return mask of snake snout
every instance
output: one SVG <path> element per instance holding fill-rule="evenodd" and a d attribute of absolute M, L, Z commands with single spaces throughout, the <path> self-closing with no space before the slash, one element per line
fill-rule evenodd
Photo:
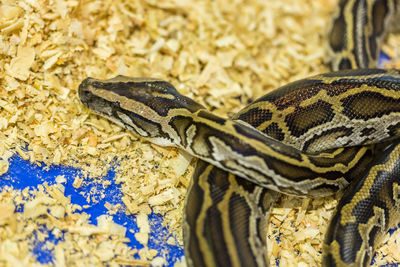
<path fill-rule="evenodd" d="M 89 89 L 90 82 L 94 79 L 89 77 L 89 78 L 84 79 L 81 83 L 78 88 L 78 94 L 81 101 L 84 105 L 88 106 L 88 104 L 91 98 L 91 93 Z"/>

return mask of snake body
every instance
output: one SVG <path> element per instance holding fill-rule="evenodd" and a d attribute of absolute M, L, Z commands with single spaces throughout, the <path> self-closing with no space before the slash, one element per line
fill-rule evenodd
<path fill-rule="evenodd" d="M 333 56 L 332 69 L 342 69 L 353 68 L 310 77 L 284 86 L 260 98 L 229 119 L 216 116 L 194 101 L 179 94 L 171 84 L 157 79 L 119 76 L 109 80 L 85 79 L 79 87 L 79 97 L 84 104 L 91 109 L 154 143 L 165 146 L 178 146 L 199 159 L 186 201 L 184 224 L 185 251 L 189 265 L 200 266 L 268 266 L 265 245 L 266 214 L 278 193 L 312 197 L 325 196 L 346 188 L 330 226 L 324 245 L 323 266 L 368 265 L 374 249 L 388 229 L 399 221 L 400 207 L 399 171 L 400 165 L 400 70 L 357 69 L 367 67 L 375 67 L 380 44 L 397 11 L 397 1 L 340 1 L 339 10 L 335 16 L 329 41 L 330 52 Z"/>

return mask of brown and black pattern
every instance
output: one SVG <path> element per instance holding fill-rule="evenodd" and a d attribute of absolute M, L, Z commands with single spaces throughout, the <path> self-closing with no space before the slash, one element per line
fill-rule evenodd
<path fill-rule="evenodd" d="M 269 169 L 274 170 L 275 174 L 288 181 L 298 182 L 311 180 L 319 178 L 329 181 L 334 181 L 337 179 L 345 179 L 345 173 L 352 168 L 356 161 L 353 159 L 361 160 L 366 152 L 366 148 L 358 149 L 351 149 L 343 150 L 343 153 L 334 153 L 330 154 L 325 152 L 321 155 L 310 155 L 306 156 L 299 151 L 289 146 L 287 146 L 271 138 L 266 137 L 241 124 L 237 124 L 228 120 L 226 123 L 232 122 L 236 133 L 241 134 L 238 136 L 228 132 L 220 135 L 219 139 L 234 152 L 247 157 L 253 156 L 260 158 Z M 213 157 L 213 143 L 209 140 L 215 137 L 215 128 L 204 122 L 189 117 L 181 116 L 175 116 L 170 122 L 176 132 L 184 134 L 181 137 L 183 144 L 199 144 L 203 143 L 208 155 L 204 155 L 194 147 L 193 149 L 197 156 L 202 156 Z M 245 166 L 233 156 L 220 161 L 218 166 L 236 173 L 234 168 L 232 168 L 232 161 L 235 166 L 241 166 L 240 173 L 245 169 L 250 173 L 256 177 L 265 177 L 265 180 L 260 179 L 256 180 L 257 184 L 264 186 L 275 183 L 272 177 L 262 171 L 259 166 Z M 258 140 L 274 150 L 281 155 L 285 155 L 300 163 L 299 165 L 288 165 L 286 161 L 271 154 L 263 154 L 248 143 L 240 139 L 240 136 L 246 136 L 252 140 Z M 319 190 L 313 193 L 311 186 L 304 192 L 298 190 L 293 186 L 279 188 L 283 192 L 299 195 L 310 194 L 322 194 Z M 185 140 L 187 129 L 191 126 L 195 127 L 195 134 L 190 142 Z M 304 157 L 308 157 L 308 162 L 312 163 L 314 167 L 310 168 L 305 164 Z M 335 191 L 339 190 L 344 185 L 335 186 Z M 328 190 L 324 193 L 328 194 Z M 206 118 L 206 115 L 201 118 Z"/>
<path fill-rule="evenodd" d="M 272 112 L 267 108 L 263 107 L 262 109 L 258 107 L 249 110 L 243 113 L 236 114 L 233 118 L 235 119 L 244 121 L 257 128 L 262 124 L 272 119 Z"/>
<path fill-rule="evenodd" d="M 383 116 L 383 115 L 398 114 L 400 113 L 400 100 L 392 97 L 387 97 L 377 92 L 364 91 L 359 93 L 352 95 L 342 99 L 343 105 L 343 114 L 345 115 L 350 119 L 354 119 L 367 120 L 373 118 L 379 118 Z"/>
<path fill-rule="evenodd" d="M 294 82 L 271 92 L 252 103 L 233 117 L 235 119 L 246 121 L 256 127 L 264 133 L 280 141 L 284 141 L 304 151 L 315 151 L 326 149 L 323 134 L 338 131 L 334 129 L 343 127 L 344 122 L 328 125 L 337 114 L 333 114 L 333 110 L 329 106 L 343 106 L 349 116 L 348 121 L 363 113 L 363 108 L 370 112 L 369 105 L 359 103 L 354 111 L 346 104 L 358 96 L 357 92 L 361 91 L 373 98 L 371 104 L 376 101 L 378 107 L 385 108 L 381 98 L 374 98 L 379 90 L 393 97 L 389 97 L 395 104 L 400 88 L 398 81 L 400 76 L 399 71 L 395 70 L 369 69 L 358 69 L 356 70 L 344 70 L 315 76 L 307 79 Z M 305 144 L 310 144 L 303 147 L 297 146 L 298 142 L 290 141 L 293 136 L 305 138 Z M 315 120 L 307 120 L 308 126 L 300 118 L 310 116 Z M 363 134 L 359 134 L 366 142 L 370 139 Z M 366 85 L 373 90 L 367 94 Z M 325 118 L 319 109 L 325 109 Z M 326 130 L 320 131 L 326 123 Z M 351 131 L 352 126 L 349 125 L 347 132 Z M 372 127 L 367 122 L 364 127 Z M 311 104 L 303 105 L 308 100 Z M 347 145 L 356 145 L 351 142 Z M 347 94 L 347 97 L 342 96 Z"/>
<path fill-rule="evenodd" d="M 397 12 L 398 4 L 398 0 L 341 0 L 337 12 L 336 16 L 333 21 L 329 37 L 328 44 L 333 58 L 331 66 L 333 70 L 344 69 L 369 68 L 377 67 L 377 60 L 381 47 L 381 43 L 385 36 L 386 30 L 392 23 Z"/>
<path fill-rule="evenodd" d="M 137 125 L 135 126 L 139 128 L 143 131 L 147 133 L 147 137 L 159 137 L 168 138 L 169 140 L 169 135 L 166 135 L 162 130 L 160 125 L 154 122 L 136 114 L 133 114 L 128 111 L 118 108 L 120 109 L 114 109 L 113 112 L 113 116 L 116 117 L 121 117 L 122 114 L 128 118 L 129 118 L 132 123 L 125 121 L 122 119 L 124 127 L 131 130 L 136 131 L 132 124 Z"/>
<path fill-rule="evenodd" d="M 193 120 L 190 118 L 182 116 L 178 117 L 175 117 L 171 119 L 169 123 L 177 133 L 179 136 L 181 140 L 183 148 L 189 146 L 189 141 L 187 138 L 187 133 L 189 129 L 189 127 L 193 126 Z"/>
<path fill-rule="evenodd" d="M 317 102 L 308 106 L 304 107 L 296 107 L 292 113 L 286 116 L 285 121 L 288 126 L 290 132 L 294 137 L 299 137 L 308 131 L 316 126 L 327 123 L 333 119 L 335 115 L 331 104 L 323 101 L 319 99 Z"/>
<path fill-rule="evenodd" d="M 285 137 L 285 134 L 283 130 L 279 127 L 278 123 L 274 122 L 261 131 L 272 138 L 277 140 L 279 141 L 283 141 Z"/>
<path fill-rule="evenodd" d="M 264 247 L 266 232 L 266 214 L 277 197 L 277 193 L 271 192 L 221 170 L 203 161 L 198 161 L 186 201 L 185 210 L 187 223 L 184 228 L 185 236 L 185 250 L 188 255 L 193 255 L 189 259 L 189 265 L 202 266 L 267 266 L 267 255 Z M 209 250 L 205 254 L 204 250 Z"/>
<path fill-rule="evenodd" d="M 398 187 L 400 171 L 400 165 L 399 140 L 392 145 L 384 144 L 377 146 L 377 151 L 387 147 L 385 152 L 377 152 L 378 159 L 360 168 L 354 174 L 360 178 L 347 189 L 337 208 L 336 212 L 330 226 L 324 243 L 323 266 L 369 266 L 374 250 L 390 227 L 395 225 L 400 219 L 400 207 L 394 191 L 398 194 Z M 333 70 L 340 69 L 376 67 L 381 44 L 389 24 L 393 22 L 399 1 L 383 0 L 372 1 L 364 0 L 342 1 L 330 34 L 329 44 L 334 58 L 332 65 Z M 392 94 L 382 94 L 386 90 L 399 90 L 399 85 L 392 83 L 393 79 L 388 75 L 377 82 L 367 79 L 366 84 L 383 89 L 382 93 L 375 91 L 364 91 L 342 99 L 344 108 L 343 113 L 351 120 L 366 120 L 373 118 L 390 117 L 398 113 L 399 97 L 392 98 Z M 366 127 L 359 135 L 367 140 L 377 132 L 383 130 L 373 127 Z M 391 137 L 398 136 L 398 122 L 387 126 L 386 130 Z M 370 170 L 364 173 L 360 170 Z M 387 70 L 381 70 L 382 74 Z"/>
<path fill-rule="evenodd" d="M 324 248 L 325 252 L 323 266 L 340 266 L 358 263 L 364 266 L 369 265 L 373 255 L 373 251 L 380 242 L 389 229 L 395 226 L 399 221 L 400 217 L 399 194 L 398 187 L 400 183 L 400 140 L 397 140 L 379 156 L 378 160 L 374 161 L 374 166 L 360 179 L 346 190 L 338 205 L 337 210 L 341 212 L 336 213 L 330 224 L 330 229 L 326 237 Z"/>
<path fill-rule="evenodd" d="M 295 107 L 301 105 L 306 100 L 312 98 L 321 91 L 325 91 L 328 96 L 339 96 L 352 89 L 356 89 L 367 84 L 369 87 L 376 87 L 388 90 L 399 90 L 398 78 L 400 75 L 399 70 L 384 70 L 376 69 L 346 69 L 317 75 L 290 83 L 272 91 L 256 100 L 233 117 L 234 119 L 238 119 L 238 116 L 249 116 L 247 113 L 251 114 L 255 112 L 259 113 L 268 110 L 271 103 L 276 106 L 278 110 L 283 110 L 290 107 Z M 265 103 L 265 108 L 261 109 L 254 109 L 256 103 Z"/>

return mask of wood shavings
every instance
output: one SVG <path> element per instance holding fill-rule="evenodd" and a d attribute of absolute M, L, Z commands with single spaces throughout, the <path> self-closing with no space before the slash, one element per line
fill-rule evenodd
<path fill-rule="evenodd" d="M 151 265 L 156 267 L 156 266 L 160 267 L 168 265 L 167 264 L 167 263 L 165 259 L 161 257 L 157 257 L 155 258 L 151 261 Z"/>
<path fill-rule="evenodd" d="M 7 160 L 0 159 L 0 175 L 1 175 L 7 172 L 9 167 L 9 164 Z"/>
<path fill-rule="evenodd" d="M 14 215 L 15 206 L 11 203 L 4 203 L 0 204 L 0 225 L 4 225 L 10 223 L 9 221 L 11 220 Z"/>
<path fill-rule="evenodd" d="M 137 225 L 139 228 L 140 229 L 138 233 L 135 233 L 135 237 L 142 245 L 147 246 L 148 241 L 150 232 L 150 227 L 148 219 L 147 214 L 140 213 L 136 216 L 137 224 Z"/>
<path fill-rule="evenodd" d="M 97 218 L 97 220 L 99 229 L 103 230 L 105 233 L 109 233 L 113 235 L 116 235 L 122 237 L 120 238 L 125 237 L 126 229 L 126 228 L 120 225 L 115 223 L 112 221 L 112 217 L 106 215 L 102 215 Z"/>
<path fill-rule="evenodd" d="M 37 190 L 33 190 L 22 192 L 15 190 L 1 190 L 0 195 L 0 223 L 2 231 L 0 246 L 0 266 L 41 266 L 37 262 L 29 247 L 25 242 L 32 240 L 43 242 L 47 239 L 50 232 L 54 235 L 63 238 L 57 244 L 47 241 L 46 245 L 49 249 L 55 247 L 54 262 L 66 266 L 76 266 L 83 264 L 100 266 L 106 264 L 134 263 L 138 265 L 148 266 L 149 262 L 133 259 L 134 252 L 127 247 L 125 234 L 126 228 L 113 222 L 111 218 L 105 215 L 98 218 L 98 225 L 94 226 L 88 222 L 89 217 L 85 213 L 79 214 L 74 212 L 73 206 L 63 194 L 55 195 L 47 194 L 42 186 Z M 14 212 L 14 202 L 24 206 L 24 213 Z M 59 192 L 56 186 L 45 186 L 47 191 L 54 192 Z M 92 257 L 87 256 L 88 251 L 92 251 Z M 43 229 L 43 224 L 46 228 L 45 232 L 38 229 Z"/>
<path fill-rule="evenodd" d="M 65 175 L 58 175 L 55 180 L 56 180 L 56 183 L 59 184 L 65 183 L 67 182 L 67 178 L 66 180 Z"/>
<path fill-rule="evenodd" d="M 51 198 L 44 196 L 43 197 L 37 198 L 34 200 L 26 204 L 24 210 L 24 216 L 29 219 L 33 219 L 39 217 L 39 216 L 47 214 L 48 210 L 48 206 L 54 204 L 55 200 Z"/>
<path fill-rule="evenodd" d="M 80 188 L 82 184 L 83 180 L 81 177 L 77 176 L 76 176 L 73 183 L 73 187 L 78 188 Z"/>
<path fill-rule="evenodd" d="M 6 69 L 9 75 L 15 78 L 22 80 L 26 80 L 28 77 L 30 73 L 30 69 L 34 61 L 35 55 L 35 50 L 31 47 L 19 47 L 18 49 L 17 56 L 11 60 L 10 64 L 6 65 Z"/>

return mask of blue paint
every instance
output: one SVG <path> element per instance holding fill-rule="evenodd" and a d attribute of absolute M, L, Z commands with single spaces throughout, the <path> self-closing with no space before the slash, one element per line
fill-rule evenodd
<path fill-rule="evenodd" d="M 59 166 L 41 167 L 24 160 L 15 154 L 10 160 L 10 166 L 8 172 L 0 176 L 0 190 L 7 186 L 18 190 L 22 190 L 26 188 L 34 189 L 45 182 L 50 185 L 55 184 L 55 178 L 60 175 L 64 175 L 67 181 L 65 185 L 65 196 L 71 196 L 71 204 L 77 204 L 81 206 L 89 205 L 89 207 L 80 211 L 91 215 L 89 222 L 97 226 L 97 218 L 101 215 L 107 214 L 107 210 L 104 205 L 107 202 L 113 205 L 121 204 L 124 210 L 125 206 L 121 200 L 122 194 L 120 186 L 114 182 L 115 172 L 112 168 L 105 177 L 101 177 L 103 182 L 92 179 L 85 179 L 81 187 L 77 189 L 72 186 L 74 180 L 76 176 L 83 177 L 80 170 L 71 167 Z M 168 245 L 166 241 L 171 235 L 168 228 L 162 226 L 162 216 L 154 213 L 149 216 L 149 220 L 151 227 L 151 233 L 148 245 L 149 249 L 156 249 L 160 253 L 156 256 L 161 256 L 165 258 L 169 266 L 173 266 L 175 262 L 183 256 L 183 249 L 179 246 Z M 53 263 L 54 251 L 45 247 L 46 242 L 56 243 L 63 239 L 58 239 L 44 226 L 38 230 L 47 236 L 43 242 L 38 241 L 35 237 L 39 234 L 36 232 L 30 241 L 31 249 L 39 262 L 44 264 Z M 134 233 L 138 232 L 139 230 L 136 224 L 136 217 L 133 215 L 127 215 L 122 211 L 118 211 L 113 217 L 113 221 L 127 228 L 126 236 L 130 241 L 126 244 L 133 249 L 139 249 L 144 247 L 134 238 Z M 85 198 L 89 195 L 96 200 L 92 203 L 88 203 Z M 16 212 L 22 212 L 24 207 L 21 205 L 16 207 Z M 110 185 L 104 187 L 104 180 L 111 181 Z"/>
<path fill-rule="evenodd" d="M 391 61 L 391 58 L 386 54 L 382 51 L 380 54 L 378 61 L 378 66 L 379 68 L 383 68 L 383 65 L 388 62 Z"/>
<path fill-rule="evenodd" d="M 169 252 L 161 256 L 164 256 L 168 262 L 172 261 L 174 262 L 178 260 L 184 255 L 182 249 L 179 249 L 179 246 L 173 246 L 169 245 L 164 241 L 170 237 L 174 238 L 176 242 L 177 241 L 175 237 L 170 234 L 168 228 L 162 226 L 163 219 L 161 215 L 152 213 L 149 217 L 151 229 L 151 232 L 156 232 L 160 235 L 152 235 L 149 240 L 148 246 L 152 249 L 157 249 L 157 250 L 161 249 L 161 251 L 167 251 Z"/>
<path fill-rule="evenodd" d="M 56 244 L 60 241 L 61 241 L 65 240 L 61 237 L 62 238 L 58 239 L 53 235 L 51 231 L 47 231 L 49 230 L 44 226 L 43 226 L 38 230 L 42 233 L 46 234 L 48 236 L 43 240 L 45 241 L 39 241 L 37 238 L 38 233 L 35 230 L 34 235 L 35 239 L 32 240 L 31 244 L 33 247 L 33 252 L 36 256 L 37 257 L 37 261 L 43 264 L 48 264 L 53 263 L 53 251 L 49 249 L 45 246 L 46 242 L 50 242 L 54 244 Z"/>

